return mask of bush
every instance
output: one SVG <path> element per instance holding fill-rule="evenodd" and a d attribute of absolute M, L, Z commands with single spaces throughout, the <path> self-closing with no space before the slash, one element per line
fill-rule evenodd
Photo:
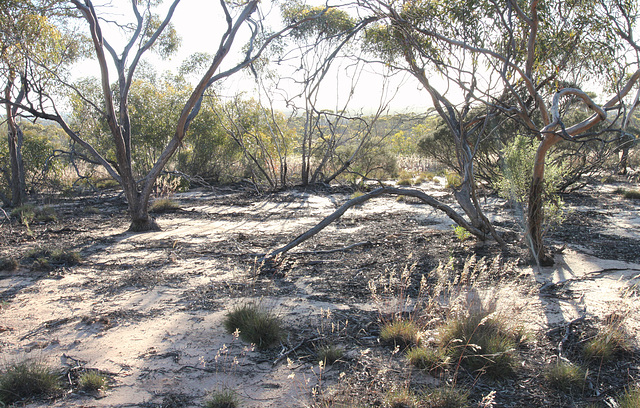
<path fill-rule="evenodd" d="M 411 346 L 419 346 L 421 341 L 420 330 L 416 324 L 416 323 L 410 320 L 394 320 L 383 325 L 380 332 L 380 338 L 383 343 L 390 344 L 403 350 Z"/>
<path fill-rule="evenodd" d="M 472 234 L 462 226 L 458 226 L 454 225 L 453 228 L 455 233 L 458 240 L 462 242 L 472 237 Z"/>
<path fill-rule="evenodd" d="M 266 349 L 272 346 L 280 340 L 282 331 L 281 323 L 279 319 L 271 313 L 252 303 L 248 303 L 237 307 L 226 315 L 223 323 L 225 328 L 228 333 L 234 333 L 238 329 L 241 340 L 254 344 L 260 349 Z"/>
<path fill-rule="evenodd" d="M 9 365 L 0 376 L 0 400 L 5 404 L 10 404 L 26 398 L 37 397 L 51 397 L 56 395 L 61 391 L 60 373 L 53 369 L 45 363 L 31 360 L 26 360 L 21 362 Z"/>

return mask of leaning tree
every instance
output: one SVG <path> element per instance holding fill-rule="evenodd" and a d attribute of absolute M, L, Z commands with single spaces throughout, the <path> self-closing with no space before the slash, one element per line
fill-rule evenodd
<path fill-rule="evenodd" d="M 499 114 L 517 121 L 527 130 L 527 134 L 539 141 L 533 168 L 527 208 L 527 236 L 533 257 L 542 265 L 554 262 L 543 247 L 543 200 L 545 160 L 550 149 L 562 141 L 581 143 L 605 137 L 600 133 L 590 131 L 609 117 L 608 111 L 621 112 L 623 99 L 637 82 L 640 70 L 627 76 L 619 71 L 612 98 L 601 106 L 592 100 L 589 94 L 575 85 L 600 80 L 611 66 L 611 61 L 623 51 L 620 33 L 603 22 L 602 15 L 596 12 L 599 1 L 571 2 L 509 1 L 391 2 L 371 0 L 365 2 L 369 9 L 382 16 L 386 35 L 398 39 L 391 45 L 401 48 L 409 69 L 419 78 L 426 89 L 432 88 L 421 61 L 429 61 L 431 68 L 464 93 L 465 100 L 486 107 L 488 115 Z M 453 135 L 481 123 L 486 123 L 481 117 L 464 119 L 465 104 L 457 113 L 453 105 L 431 92 L 436 106 L 440 105 Z M 578 123 L 564 123 L 571 109 L 583 105 L 593 114 Z M 628 15 L 634 15 L 627 8 L 636 6 L 631 3 L 618 4 Z M 469 145 L 456 142 L 456 147 L 463 153 Z M 468 160 L 472 167 L 472 156 Z"/>

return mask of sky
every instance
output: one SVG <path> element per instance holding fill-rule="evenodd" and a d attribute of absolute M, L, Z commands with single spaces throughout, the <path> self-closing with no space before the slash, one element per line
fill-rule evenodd
<path fill-rule="evenodd" d="M 361 71 L 355 72 L 351 63 L 344 62 L 329 73 L 318 95 L 318 106 L 323 109 L 335 110 L 344 106 L 349 97 L 348 109 L 353 112 L 362 112 L 367 114 L 378 109 L 381 103 L 389 103 L 390 110 L 394 112 L 424 112 L 430 107 L 428 95 L 409 74 L 397 74 L 385 84 L 381 75 L 384 71 L 384 67 L 377 64 L 369 64 Z M 182 61 L 195 52 L 208 52 L 213 54 L 217 49 L 222 33 L 226 27 L 219 2 L 215 0 L 182 0 L 177 7 L 172 20 L 176 30 L 182 39 L 180 50 L 168 60 L 162 60 L 151 53 L 147 53 L 147 58 L 158 72 L 169 71 L 176 71 Z M 224 80 L 220 91 L 231 97 L 239 93 L 249 97 L 259 98 L 256 89 L 256 81 L 249 71 L 244 71 Z M 133 20 L 129 0 L 114 0 L 107 4 L 95 2 L 99 13 L 110 19 L 120 23 Z M 284 89 L 280 92 L 270 92 L 269 97 L 274 100 L 274 107 L 283 110 L 288 109 L 280 94 L 297 94 L 299 88 L 292 85 L 291 81 L 282 80 L 280 84 Z M 275 28 L 279 26 L 279 10 L 271 1 L 263 0 L 260 6 L 268 24 Z M 241 31 L 234 44 L 234 48 L 227 58 L 229 62 L 238 61 L 240 57 L 239 51 L 248 39 L 248 30 Z M 78 65 L 76 76 L 97 76 L 99 72 L 96 61 L 86 61 Z M 105 38 L 113 44 L 117 50 L 122 49 L 122 41 L 118 42 L 119 35 L 117 30 L 103 26 Z M 287 71 L 280 67 L 275 76 L 289 77 Z M 353 94 L 350 91 L 353 78 L 358 78 Z M 169 8 L 170 0 L 164 0 L 163 9 Z M 110 73 L 112 82 L 115 78 L 113 68 Z M 295 69 L 293 60 L 288 67 Z M 167 13 L 163 12 L 158 13 L 163 17 Z"/>

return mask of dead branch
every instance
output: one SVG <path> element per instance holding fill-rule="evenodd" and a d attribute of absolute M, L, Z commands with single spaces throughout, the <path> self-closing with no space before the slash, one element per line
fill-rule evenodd
<path fill-rule="evenodd" d="M 399 188 L 390 186 L 385 186 L 376 189 L 368 193 L 350 200 L 345 203 L 331 214 L 326 217 L 315 226 L 297 237 L 287 245 L 273 251 L 265 256 L 264 260 L 273 259 L 276 255 L 285 253 L 305 241 L 317 234 L 334 221 L 338 219 L 351 207 L 362 204 L 369 200 L 386 194 L 393 195 L 401 195 L 415 197 L 435 208 L 442 211 L 457 224 L 463 227 L 476 236 L 484 239 L 486 234 L 474 227 L 453 209 L 447 205 L 439 201 L 420 190 L 414 189 Z"/>

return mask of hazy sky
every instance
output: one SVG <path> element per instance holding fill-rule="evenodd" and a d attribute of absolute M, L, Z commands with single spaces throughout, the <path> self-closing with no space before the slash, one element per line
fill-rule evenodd
<path fill-rule="evenodd" d="M 393 111 L 425 111 L 430 105 L 428 95 L 418 87 L 418 83 L 407 75 L 396 75 L 387 86 L 383 86 L 381 74 L 384 68 L 370 63 L 358 76 L 353 68 L 344 63 L 328 74 L 319 94 L 319 105 L 325 109 L 334 109 L 344 105 L 347 97 L 352 97 L 349 104 L 350 110 L 369 112 L 378 108 L 380 101 L 395 95 L 390 105 Z M 213 54 L 217 49 L 221 36 L 226 26 L 219 2 L 215 0 L 182 0 L 175 11 L 172 21 L 182 40 L 180 50 L 169 61 L 162 61 L 151 53 L 147 53 L 147 58 L 158 72 L 169 70 L 177 70 L 183 60 L 195 52 L 208 52 Z M 223 89 L 230 96 L 242 91 L 246 95 L 255 95 L 255 81 L 248 71 L 224 80 Z M 106 17 L 119 23 L 133 21 L 129 0 L 114 0 L 108 8 L 98 7 L 99 12 Z M 260 9 L 273 29 L 279 27 L 279 9 L 271 2 L 266 0 L 261 2 Z M 240 57 L 238 53 L 248 38 L 248 30 L 244 29 L 234 44 L 234 48 L 227 58 L 227 62 L 237 61 Z M 77 76 L 97 76 L 99 72 L 96 61 L 87 61 L 79 65 Z M 123 42 L 118 42 L 118 31 L 104 27 L 105 38 L 112 43 L 117 50 L 121 50 Z M 298 88 L 284 80 L 280 85 L 286 88 L 283 93 L 291 94 L 298 93 Z M 352 79 L 359 79 L 352 95 L 350 91 Z M 276 105 L 281 109 L 285 108 L 284 103 L 276 99 Z M 274 93 L 269 96 L 279 100 L 279 93 Z M 289 76 L 284 69 L 280 67 L 283 76 Z M 167 8 L 170 2 L 165 0 L 163 7 Z M 112 82 L 115 77 L 112 69 L 110 74 Z M 289 66 L 294 66 L 292 61 Z"/>

